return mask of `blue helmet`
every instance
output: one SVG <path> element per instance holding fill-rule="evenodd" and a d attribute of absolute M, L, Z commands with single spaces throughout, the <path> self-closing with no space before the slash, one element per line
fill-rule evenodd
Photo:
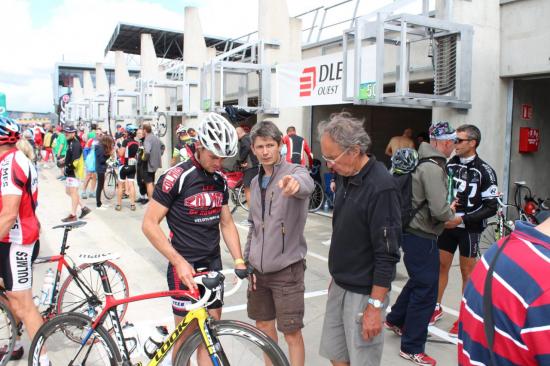
<path fill-rule="evenodd" d="M 15 144 L 19 140 L 21 131 L 20 127 L 13 119 L 6 117 L 0 117 L 0 145 L 9 144 Z"/>
<path fill-rule="evenodd" d="M 125 131 L 129 133 L 135 134 L 138 128 L 138 127 L 133 124 L 127 124 L 125 127 Z"/>

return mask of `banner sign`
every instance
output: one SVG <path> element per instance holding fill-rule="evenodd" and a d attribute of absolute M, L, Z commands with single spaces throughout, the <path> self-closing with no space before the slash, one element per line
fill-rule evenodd
<path fill-rule="evenodd" d="M 329 55 L 306 59 L 300 62 L 289 63 L 277 65 L 277 75 L 279 108 L 302 106 L 341 104 L 350 103 L 349 101 L 344 101 L 343 69 L 344 69 L 342 52 Z M 368 100 L 374 98 L 376 46 L 369 46 L 362 49 L 361 82 L 361 87 L 354 93 L 353 86 L 353 71 L 354 51 L 348 51 L 347 67 L 348 75 L 346 89 L 346 95 L 351 97 L 355 94 L 359 94 L 359 98 Z"/>
<path fill-rule="evenodd" d="M 8 115 L 6 103 L 6 96 L 4 93 L 0 93 L 0 116 L 3 117 L 7 117 Z"/>

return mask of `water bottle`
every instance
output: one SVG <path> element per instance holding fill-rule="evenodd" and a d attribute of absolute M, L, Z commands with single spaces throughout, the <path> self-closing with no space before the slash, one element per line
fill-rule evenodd
<path fill-rule="evenodd" d="M 159 347 L 163 344 L 164 338 L 168 335 L 168 331 L 166 326 L 156 326 L 153 331 L 152 335 L 145 341 L 144 346 L 144 351 L 148 358 L 151 359 L 154 357 L 155 353 Z"/>
<path fill-rule="evenodd" d="M 53 291 L 54 277 L 54 273 L 52 269 L 50 268 L 49 267 L 45 274 L 41 291 L 40 300 L 40 304 L 45 305 L 50 305 Z"/>
<path fill-rule="evenodd" d="M 329 204 L 328 199 L 325 199 L 323 207 L 323 211 L 326 213 L 328 213 L 330 208 Z"/>

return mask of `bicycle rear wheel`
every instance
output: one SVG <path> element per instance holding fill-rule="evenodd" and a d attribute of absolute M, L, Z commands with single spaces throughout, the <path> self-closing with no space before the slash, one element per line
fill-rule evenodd
<path fill-rule="evenodd" d="M 111 170 L 106 173 L 105 178 L 103 193 L 104 197 L 108 200 L 110 200 L 115 196 L 117 185 L 117 178 L 115 173 Z"/>
<path fill-rule="evenodd" d="M 487 224 L 487 226 L 481 234 L 479 244 L 479 255 L 482 256 L 490 247 L 494 243 L 500 239 L 501 237 L 499 230 L 498 222 L 492 222 Z M 507 225 L 507 224 L 503 224 L 503 237 L 508 235 L 514 230 Z"/>
<path fill-rule="evenodd" d="M 229 189 L 229 196 L 228 203 L 231 213 L 234 213 L 237 209 L 239 206 L 238 198 L 237 193 L 235 189 Z"/>
<path fill-rule="evenodd" d="M 250 366 L 261 365 L 265 365 L 268 359 L 273 366 L 288 366 L 289 362 L 284 354 L 277 344 L 272 341 L 267 335 L 250 325 L 242 322 L 230 320 L 222 320 L 220 321 L 210 321 L 207 325 L 216 350 L 217 364 L 226 366 L 231 365 L 245 365 Z M 197 349 L 203 342 L 200 331 L 197 329 L 185 342 L 177 353 L 175 365 L 188 365 L 191 360 L 196 360 Z"/>
<path fill-rule="evenodd" d="M 104 365 L 115 366 L 121 362 L 120 354 L 115 343 L 102 326 L 92 329 L 92 320 L 84 315 L 76 313 L 69 313 L 56 316 L 41 326 L 33 340 L 29 352 L 29 365 L 40 366 L 39 361 L 41 354 L 46 354 L 52 365 L 80 365 L 95 366 Z"/>
<path fill-rule="evenodd" d="M 2 301 L 6 301 L 4 297 L 0 301 L 0 366 L 5 366 L 8 362 L 11 356 L 16 341 L 17 331 L 17 327 L 16 322 L 8 306 Z"/>
<path fill-rule="evenodd" d="M 236 192 L 237 194 L 239 206 L 243 208 L 246 211 L 248 211 L 248 204 L 247 202 L 245 193 L 244 188 L 243 186 L 240 186 L 237 190 Z"/>
<path fill-rule="evenodd" d="M 325 198 L 323 188 L 319 182 L 315 181 L 314 184 L 314 189 L 312 193 L 310 194 L 309 207 L 309 212 L 315 212 L 320 209 L 323 204 Z"/>
<path fill-rule="evenodd" d="M 57 299 L 57 313 L 75 312 L 84 314 L 93 318 L 100 313 L 105 302 L 105 295 L 101 281 L 98 272 L 94 270 L 92 265 L 86 263 L 78 266 L 78 280 L 71 276 L 66 279 L 62 286 Z M 121 299 L 129 297 L 129 289 L 126 277 L 120 268 L 112 262 L 108 261 L 103 263 L 112 289 L 112 293 L 115 299 Z M 116 308 L 121 321 L 124 318 L 128 304 L 122 304 Z M 110 331 L 112 326 L 110 318 L 106 318 L 105 323 L 105 327 Z M 82 285 L 84 284 L 94 293 L 92 294 Z M 85 288 L 85 293 L 80 287 Z"/>

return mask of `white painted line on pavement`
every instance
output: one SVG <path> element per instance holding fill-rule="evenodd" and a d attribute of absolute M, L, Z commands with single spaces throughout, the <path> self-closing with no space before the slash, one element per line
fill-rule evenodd
<path fill-rule="evenodd" d="M 328 263 L 328 258 L 325 257 L 313 252 L 309 251 L 308 250 L 307 255 L 308 255 L 312 257 Z"/>

